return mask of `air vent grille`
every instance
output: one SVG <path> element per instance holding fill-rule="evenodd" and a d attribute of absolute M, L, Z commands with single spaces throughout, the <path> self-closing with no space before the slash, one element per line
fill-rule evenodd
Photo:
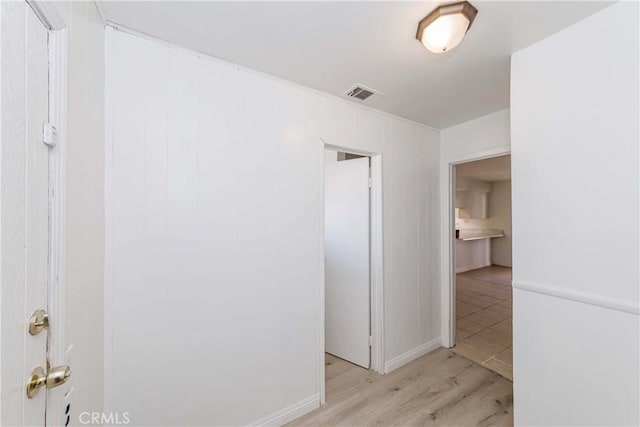
<path fill-rule="evenodd" d="M 361 100 L 365 100 L 371 96 L 375 94 L 372 92 L 366 89 L 360 87 L 356 87 L 347 94 L 347 96 L 356 98 Z"/>
<path fill-rule="evenodd" d="M 348 98 L 354 98 L 363 101 L 367 100 L 369 101 L 373 98 L 377 97 L 379 95 L 384 95 L 380 92 L 360 84 L 356 84 L 348 89 L 343 95 Z"/>

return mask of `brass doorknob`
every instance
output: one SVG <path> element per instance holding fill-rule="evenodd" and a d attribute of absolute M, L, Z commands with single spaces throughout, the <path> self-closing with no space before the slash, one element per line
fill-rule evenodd
<path fill-rule="evenodd" d="M 46 377 L 46 388 L 53 388 L 63 384 L 67 381 L 71 374 L 71 369 L 67 366 L 63 365 L 58 367 L 50 368 Z"/>
<path fill-rule="evenodd" d="M 67 366 L 57 366 L 59 367 L 50 368 L 46 375 L 43 367 L 37 367 L 32 371 L 30 379 L 27 385 L 27 397 L 31 399 L 35 396 L 44 385 L 47 388 L 53 388 L 65 383 L 71 374 L 71 369 Z"/>
<path fill-rule="evenodd" d="M 29 399 L 33 398 L 46 383 L 46 378 L 44 370 L 42 367 L 37 367 L 32 371 L 30 379 L 27 385 L 26 395 Z"/>

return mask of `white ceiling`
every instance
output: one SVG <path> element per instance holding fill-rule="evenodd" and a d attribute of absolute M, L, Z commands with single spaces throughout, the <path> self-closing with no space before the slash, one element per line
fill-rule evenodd
<path fill-rule="evenodd" d="M 510 1 L 488 2 L 475 0 L 479 12 L 463 43 L 449 53 L 438 55 L 428 52 L 415 38 L 417 22 L 440 3 L 432 2 L 319 2 L 305 1 L 283 2 L 243 2 L 102 1 L 101 5 L 107 20 L 156 37 L 331 94 L 340 95 L 355 83 L 361 83 L 387 94 L 371 101 L 371 107 L 438 128 L 442 128 L 509 107 L 509 55 L 594 13 L 612 3 L 589 1 Z"/>
<path fill-rule="evenodd" d="M 504 156 L 497 157 L 461 164 L 456 166 L 456 178 L 466 178 L 492 182 L 497 181 L 507 180 L 511 179 L 511 158 L 509 154 Z"/>

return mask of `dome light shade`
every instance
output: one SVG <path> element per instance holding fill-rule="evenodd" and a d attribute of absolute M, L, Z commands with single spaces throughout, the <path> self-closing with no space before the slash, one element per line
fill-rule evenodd
<path fill-rule="evenodd" d="M 429 51 L 436 53 L 444 53 L 454 48 L 461 42 L 477 14 L 477 9 L 467 1 L 439 6 L 420 21 L 416 37 Z"/>

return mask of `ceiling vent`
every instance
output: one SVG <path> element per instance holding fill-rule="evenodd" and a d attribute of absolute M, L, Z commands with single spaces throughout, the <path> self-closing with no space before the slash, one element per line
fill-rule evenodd
<path fill-rule="evenodd" d="M 365 101 L 369 102 L 373 99 L 378 97 L 384 94 L 361 84 L 355 84 L 344 93 L 344 96 L 351 99 L 356 99 L 360 101 Z"/>

